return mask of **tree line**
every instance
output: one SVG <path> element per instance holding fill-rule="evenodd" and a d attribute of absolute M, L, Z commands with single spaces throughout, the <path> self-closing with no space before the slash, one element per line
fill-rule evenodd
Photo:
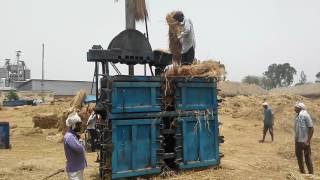
<path fill-rule="evenodd" d="M 294 77 L 297 73 L 296 69 L 293 67 L 288 63 L 283 63 L 285 64 L 273 64 L 269 65 L 267 70 L 261 75 L 263 76 L 257 76 L 249 75 L 245 77 L 242 81 L 244 83 L 251 84 L 255 84 L 262 87 L 263 88 L 268 90 L 274 88 L 282 87 L 286 87 L 291 86 L 294 80 Z M 307 83 L 307 75 L 303 72 L 305 71 L 301 71 L 300 76 L 299 82 L 295 85 L 301 85 Z M 320 83 L 320 72 L 319 72 L 315 75 L 316 77 L 316 83 Z"/>

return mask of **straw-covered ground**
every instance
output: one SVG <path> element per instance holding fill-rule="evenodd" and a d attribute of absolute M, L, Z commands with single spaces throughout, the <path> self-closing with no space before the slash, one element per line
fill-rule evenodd
<path fill-rule="evenodd" d="M 307 99 L 300 96 L 292 95 L 258 95 L 256 96 L 243 96 L 227 97 L 223 103 L 219 113 L 219 118 L 222 123 L 221 129 L 221 134 L 225 136 L 225 143 L 221 146 L 221 150 L 224 155 L 220 167 L 205 169 L 194 171 L 180 172 L 166 179 L 258 179 L 299 179 L 298 167 L 294 155 L 294 151 L 292 127 L 294 113 L 293 106 L 297 101 L 304 101 L 316 125 L 314 137 L 312 141 L 313 156 L 315 173 L 319 178 L 320 174 L 319 168 L 320 166 L 320 137 L 318 128 L 320 120 L 320 99 Z M 11 126 L 11 142 L 12 148 L 9 150 L 0 150 L 0 179 L 41 179 L 65 167 L 65 158 L 61 141 L 62 135 L 57 128 L 47 129 L 34 128 L 32 117 L 40 113 L 52 113 L 59 114 L 69 107 L 70 102 L 57 102 L 52 105 L 30 106 L 18 108 L 3 108 L 0 112 L 0 121 L 9 121 Z M 266 99 L 269 103 L 275 112 L 275 141 L 270 143 L 270 136 L 267 136 L 267 143 L 261 143 L 258 142 L 262 134 L 262 110 L 261 103 Z M 98 164 L 94 163 L 96 157 L 94 153 L 87 153 L 88 167 L 85 171 L 85 175 L 86 179 L 97 179 L 98 169 Z M 67 179 L 65 173 L 61 173 L 50 179 Z"/>

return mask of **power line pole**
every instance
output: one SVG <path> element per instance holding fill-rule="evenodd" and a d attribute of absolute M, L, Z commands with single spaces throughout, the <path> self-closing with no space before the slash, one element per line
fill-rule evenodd
<path fill-rule="evenodd" d="M 42 74 L 41 85 L 41 89 L 42 101 L 44 101 L 44 93 L 43 95 L 44 87 L 44 42 L 42 45 Z"/>

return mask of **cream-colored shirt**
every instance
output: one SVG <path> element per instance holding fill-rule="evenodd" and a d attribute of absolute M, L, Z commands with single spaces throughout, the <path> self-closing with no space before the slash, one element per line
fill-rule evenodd
<path fill-rule="evenodd" d="M 89 117 L 87 123 L 87 129 L 95 129 L 96 121 L 97 117 L 95 113 L 93 112 Z"/>
<path fill-rule="evenodd" d="M 182 53 L 186 53 L 191 47 L 194 47 L 195 49 L 196 44 L 195 40 L 195 36 L 192 21 L 189 19 L 185 19 L 182 23 L 182 29 L 180 41 L 182 45 Z"/>
<path fill-rule="evenodd" d="M 307 111 L 305 110 L 301 110 L 297 116 L 295 118 L 295 138 L 296 142 L 303 142 L 303 143 L 307 142 L 308 138 L 309 130 L 310 127 L 313 127 L 313 123 L 311 118 Z"/>

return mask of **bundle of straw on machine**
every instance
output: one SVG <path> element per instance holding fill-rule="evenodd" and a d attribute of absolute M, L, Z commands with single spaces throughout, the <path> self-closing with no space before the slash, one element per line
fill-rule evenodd
<path fill-rule="evenodd" d="M 174 76 L 179 76 L 192 78 L 193 77 L 200 77 L 215 78 L 218 80 L 223 80 L 226 74 L 224 65 L 217 61 L 212 60 L 209 60 L 205 61 L 196 61 L 192 64 L 190 65 L 174 66 L 171 67 L 166 70 L 165 75 L 165 76 L 169 77 Z"/>
<path fill-rule="evenodd" d="M 78 113 L 83 123 L 82 124 L 82 130 L 84 130 L 86 125 L 88 118 L 93 110 L 95 106 L 96 105 L 90 104 L 89 104 L 85 106 L 84 105 L 83 103 L 86 97 L 86 94 L 84 90 L 80 90 L 77 94 L 78 95 L 74 96 L 70 103 L 70 108 L 69 108 L 62 112 L 62 113 L 60 116 L 60 120 L 58 124 L 59 130 L 64 134 L 68 129 L 65 122 L 69 115 L 73 113 Z"/>
<path fill-rule="evenodd" d="M 180 41 L 178 37 L 182 30 L 182 28 L 179 22 L 174 19 L 174 15 L 176 14 L 176 11 L 173 11 L 166 16 L 166 20 L 169 26 L 169 33 L 168 31 L 169 39 L 169 48 L 172 54 L 172 62 L 174 66 L 177 66 L 181 64 L 181 60 L 182 56 L 181 54 L 182 46 Z"/>

